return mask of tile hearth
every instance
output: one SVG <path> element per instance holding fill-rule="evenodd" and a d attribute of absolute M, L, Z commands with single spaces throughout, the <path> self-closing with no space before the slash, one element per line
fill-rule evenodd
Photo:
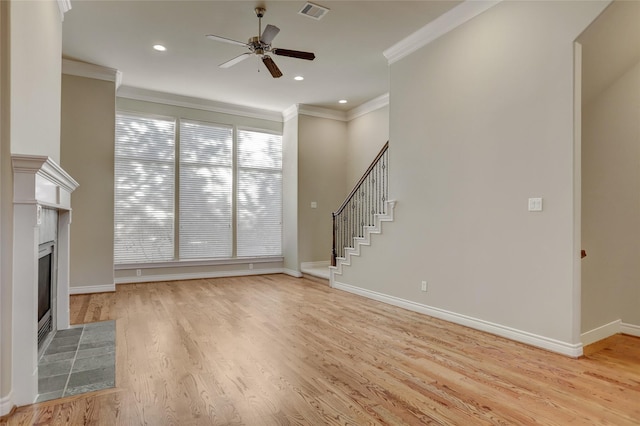
<path fill-rule="evenodd" d="M 75 326 L 66 330 L 58 330 L 38 362 L 38 402 L 114 387 L 115 383 L 115 321 L 105 321 Z"/>

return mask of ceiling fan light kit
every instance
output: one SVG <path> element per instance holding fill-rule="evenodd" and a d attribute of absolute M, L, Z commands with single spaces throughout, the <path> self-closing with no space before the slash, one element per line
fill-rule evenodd
<path fill-rule="evenodd" d="M 262 31 L 261 20 L 267 10 L 258 6 L 255 11 L 259 21 L 258 26 L 258 36 L 252 37 L 245 43 L 224 37 L 211 34 L 205 36 L 211 40 L 243 46 L 249 49 L 249 51 L 238 56 L 219 65 L 220 68 L 228 68 L 242 61 L 253 54 L 260 56 L 264 64 L 271 74 L 273 78 L 280 78 L 283 74 L 273 60 L 267 53 L 271 53 L 275 55 L 307 60 L 315 60 L 315 53 L 287 49 L 275 48 L 271 46 L 272 41 L 280 31 L 278 27 L 268 24 L 265 28 L 264 32 Z"/>

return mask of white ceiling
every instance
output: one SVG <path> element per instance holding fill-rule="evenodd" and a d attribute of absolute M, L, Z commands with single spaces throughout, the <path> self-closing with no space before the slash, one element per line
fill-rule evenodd
<path fill-rule="evenodd" d="M 336 1 L 321 0 L 314 2 L 330 9 L 329 13 L 319 21 L 297 14 L 306 1 L 153 1 L 103 1 L 73 0 L 71 10 L 65 14 L 63 25 L 63 57 L 117 69 L 123 73 L 122 85 L 276 111 L 282 111 L 294 104 L 303 104 L 348 111 L 389 91 L 389 67 L 382 52 L 460 3 L 456 1 Z M 205 39 L 205 34 L 214 34 L 244 42 L 258 33 L 258 22 L 254 10 L 257 5 L 268 9 L 262 23 L 276 25 L 281 31 L 272 43 L 273 47 L 315 52 L 316 60 L 310 61 L 271 55 L 285 76 L 274 80 L 258 58 L 252 57 L 228 69 L 217 68 L 220 64 L 246 51 L 243 47 Z M 160 43 L 169 49 L 163 53 L 152 50 L 152 45 Z M 292 80 L 295 75 L 305 76 L 302 82 Z M 348 99 L 348 104 L 338 105 L 338 99 Z"/>

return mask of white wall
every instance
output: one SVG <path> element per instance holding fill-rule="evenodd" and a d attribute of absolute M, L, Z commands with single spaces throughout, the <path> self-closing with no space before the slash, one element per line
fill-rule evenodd
<path fill-rule="evenodd" d="M 11 34 L 10 38 L 11 118 L 11 149 L 14 154 L 48 155 L 59 165 L 60 159 L 60 102 L 61 80 L 62 28 L 58 5 L 56 1 L 11 1 L 10 8 Z"/>
<path fill-rule="evenodd" d="M 61 166 L 81 184 L 72 196 L 73 224 L 71 228 L 70 257 L 70 287 L 113 288 L 114 282 L 113 260 L 114 228 L 114 174 L 115 106 L 115 82 L 70 75 L 62 75 Z"/>
<path fill-rule="evenodd" d="M 573 121 L 573 40 L 603 10 L 604 2 L 503 2 L 391 66 L 390 117 L 390 197 L 398 200 L 395 223 L 385 225 L 385 232 L 345 273 L 340 281 L 500 327 L 506 334 L 516 330 L 517 337 L 540 336 L 540 340 L 558 343 L 569 353 L 579 346 L 579 326 L 574 324 L 579 304 L 574 295 L 574 266 L 580 255 L 574 252 L 574 231 L 573 178 L 574 144 Z M 528 197 L 544 197 L 544 211 L 536 214 L 527 211 Z M 429 292 L 420 292 L 420 280 L 428 280 Z"/>
<path fill-rule="evenodd" d="M 0 172 L 1 176 L 0 197 L 0 224 L 2 260 L 0 266 L 0 415 L 4 415 L 11 408 L 12 330 L 11 318 L 13 309 L 20 309 L 20 306 L 12 306 L 13 287 L 22 283 L 14 283 L 12 269 L 13 251 L 13 200 L 11 154 L 47 155 L 59 164 L 60 138 L 60 87 L 62 22 L 56 1 L 2 1 L 0 5 L 0 120 Z"/>
<path fill-rule="evenodd" d="M 9 126 L 9 110 L 10 104 L 8 95 L 9 91 L 9 31 L 8 2 L 2 1 L 0 5 L 0 416 L 5 414 L 11 402 L 7 400 L 11 390 L 11 341 L 12 295 L 12 264 L 13 260 L 12 251 L 13 242 L 12 231 L 13 220 L 11 148 Z"/>
<path fill-rule="evenodd" d="M 582 331 L 586 332 L 618 320 L 628 324 L 640 326 L 640 207 L 640 61 L 605 90 L 583 106 L 582 171 L 582 237 L 587 256 L 582 262 Z"/>
<path fill-rule="evenodd" d="M 347 123 L 347 149 L 346 190 L 348 194 L 358 181 L 387 141 L 389 141 L 389 108 L 388 105 L 353 119 Z"/>
<path fill-rule="evenodd" d="M 283 124 L 283 244 L 284 266 L 285 270 L 291 274 L 296 275 L 300 273 L 300 267 L 298 257 L 298 114 L 288 119 Z"/>

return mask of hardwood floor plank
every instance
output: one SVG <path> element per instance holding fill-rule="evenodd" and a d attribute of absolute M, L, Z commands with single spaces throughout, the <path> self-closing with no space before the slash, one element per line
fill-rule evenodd
<path fill-rule="evenodd" d="M 298 279 L 281 275 L 273 275 L 122 285 L 113 293 L 71 296 L 71 318 L 74 323 L 116 320 L 116 388 L 18 408 L 2 425 L 58 424 L 63 425 L 497 425 L 640 424 L 640 339 L 627 336 L 613 336 L 605 346 L 580 359 L 572 359 L 337 290 L 304 278 Z"/>

